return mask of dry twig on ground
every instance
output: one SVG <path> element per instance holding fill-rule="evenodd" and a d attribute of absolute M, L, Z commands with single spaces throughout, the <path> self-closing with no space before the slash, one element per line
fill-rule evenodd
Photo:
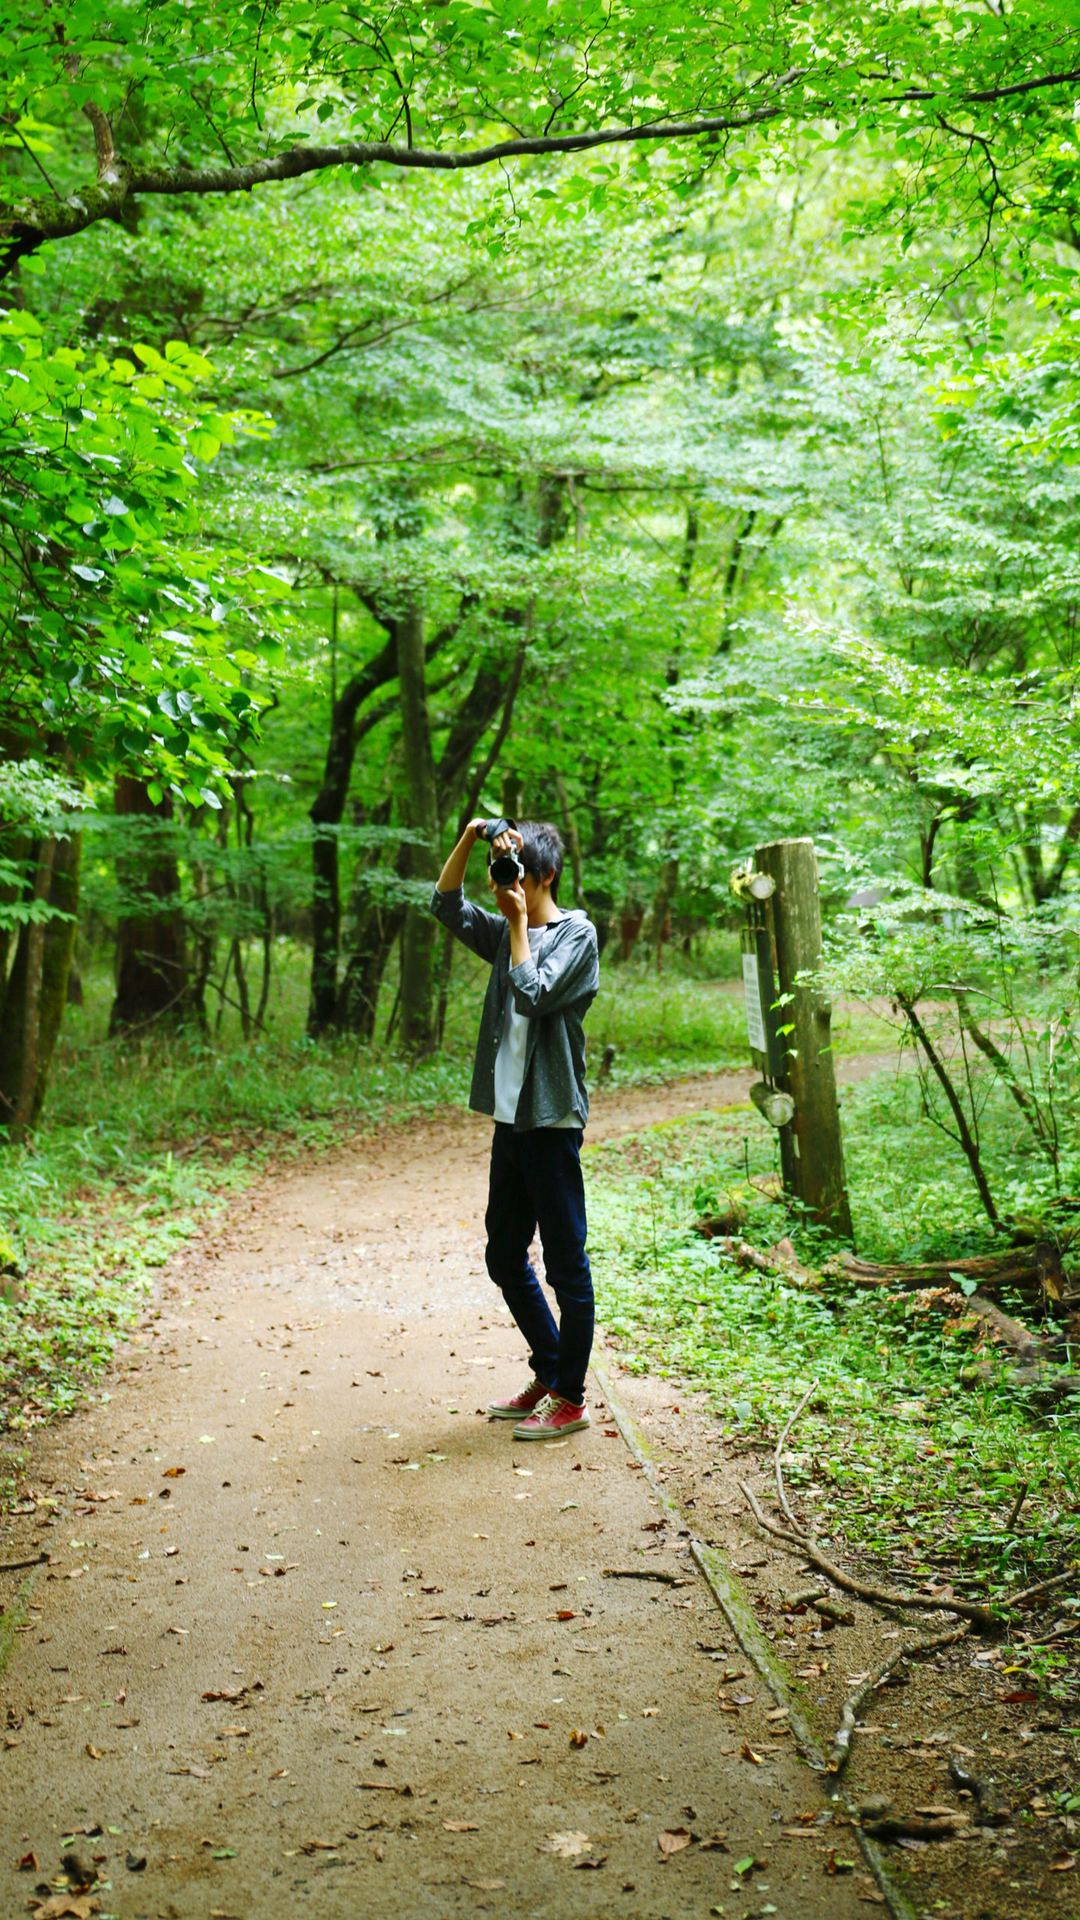
<path fill-rule="evenodd" d="M 791 1525 L 796 1531 L 801 1532 L 802 1528 L 792 1511 L 788 1502 L 783 1480 L 782 1465 L 782 1452 L 789 1434 L 820 1383 L 815 1378 L 788 1419 L 780 1435 L 774 1453 L 774 1470 L 780 1506 Z"/>
<path fill-rule="evenodd" d="M 938 1610 L 949 1611 L 969 1620 L 980 1632 L 997 1635 L 1001 1630 L 1000 1624 L 986 1608 L 974 1602 L 929 1595 L 908 1595 L 858 1581 L 823 1554 L 815 1542 L 803 1533 L 779 1527 L 765 1516 L 755 1496 L 744 1480 L 739 1485 L 759 1524 L 768 1533 L 797 1547 L 837 1585 L 863 1599 L 877 1604 L 905 1609 Z"/>
<path fill-rule="evenodd" d="M 869 1676 L 844 1702 L 839 1726 L 834 1739 L 827 1764 L 828 1772 L 839 1773 L 849 1758 L 852 1736 L 856 1728 L 857 1715 L 864 1702 L 888 1677 L 901 1661 L 917 1653 L 926 1653 L 952 1644 L 969 1632 L 965 1624 L 940 1634 L 926 1637 L 896 1649 L 878 1670 Z"/>

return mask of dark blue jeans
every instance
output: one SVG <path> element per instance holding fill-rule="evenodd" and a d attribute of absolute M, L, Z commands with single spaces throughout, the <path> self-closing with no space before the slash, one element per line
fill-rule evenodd
<path fill-rule="evenodd" d="M 536 1378 L 576 1406 L 583 1403 L 594 1329 L 594 1297 L 589 1263 L 585 1248 L 587 1226 L 580 1158 L 581 1129 L 539 1128 L 519 1133 L 509 1124 L 496 1123 L 492 1145 L 487 1226 L 486 1264 L 530 1350 L 530 1361 Z M 543 1248 L 546 1279 L 555 1295 L 561 1316 L 557 1327 L 527 1253 L 537 1227 Z"/>

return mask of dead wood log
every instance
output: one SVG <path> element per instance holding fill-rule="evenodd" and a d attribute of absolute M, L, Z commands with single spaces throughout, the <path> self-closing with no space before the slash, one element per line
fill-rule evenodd
<path fill-rule="evenodd" d="M 839 1254 L 832 1270 L 851 1283 L 860 1286 L 878 1286 L 901 1290 L 916 1290 L 931 1286 L 954 1286 L 953 1274 L 977 1281 L 981 1293 L 1011 1285 L 1057 1303 L 1064 1299 L 1067 1283 L 1058 1248 L 1048 1240 L 1038 1240 L 1034 1245 L 1010 1247 L 994 1254 L 911 1264 L 866 1262 L 845 1251 Z"/>
<path fill-rule="evenodd" d="M 1010 1348 L 1019 1363 L 1030 1363 L 1039 1360 L 1043 1352 L 1043 1343 L 1022 1323 L 1006 1314 L 993 1303 L 976 1292 L 966 1300 L 966 1309 L 976 1315 L 989 1329 L 994 1336 Z"/>

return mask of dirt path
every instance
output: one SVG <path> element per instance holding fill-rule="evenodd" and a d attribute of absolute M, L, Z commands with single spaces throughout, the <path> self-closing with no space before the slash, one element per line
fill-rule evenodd
<path fill-rule="evenodd" d="M 276 1919 L 299 1912 L 435 1920 L 479 1911 L 551 1920 L 776 1913 L 784 1920 L 849 1920 L 858 1910 L 855 1884 L 825 1876 L 805 1847 L 775 1845 L 780 1827 L 822 1810 L 821 1792 L 767 1714 L 773 1702 L 753 1677 L 735 1736 L 717 1709 L 717 1679 L 738 1695 L 744 1667 L 705 1588 L 596 1399 L 592 1431 L 555 1446 L 524 1448 L 477 1410 L 522 1378 L 522 1344 L 483 1271 L 481 1228 L 489 1124 L 449 1115 L 273 1182 L 235 1208 L 225 1229 L 172 1264 L 143 1330 L 86 1412 L 42 1436 L 30 1472 L 39 1505 L 12 1523 L 3 1558 L 50 1549 L 6 1673 L 7 1744 L 0 1752 L 4 1912 L 21 1912 L 60 1868 L 62 1835 L 108 1880 L 97 1911 L 127 1920 Z M 724 1075 L 598 1101 L 592 1139 L 744 1098 L 750 1075 Z M 687 1585 L 604 1579 L 606 1566 L 666 1568 Z M 683 1830 L 724 1841 L 664 1855 L 658 1836 Z M 749 1855 L 768 1862 L 746 1877 L 733 1871 Z"/>

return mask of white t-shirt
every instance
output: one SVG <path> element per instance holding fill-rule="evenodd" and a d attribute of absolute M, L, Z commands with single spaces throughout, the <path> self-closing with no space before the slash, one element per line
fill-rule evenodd
<path fill-rule="evenodd" d="M 507 1124 L 514 1124 L 524 1078 L 529 1020 L 517 1010 L 512 989 L 508 983 L 503 1031 L 495 1062 L 495 1121 Z M 543 943 L 546 926 L 527 929 L 531 954 L 535 962 Z M 562 1128 L 581 1128 L 582 1120 L 572 1112 L 553 1125 Z"/>

